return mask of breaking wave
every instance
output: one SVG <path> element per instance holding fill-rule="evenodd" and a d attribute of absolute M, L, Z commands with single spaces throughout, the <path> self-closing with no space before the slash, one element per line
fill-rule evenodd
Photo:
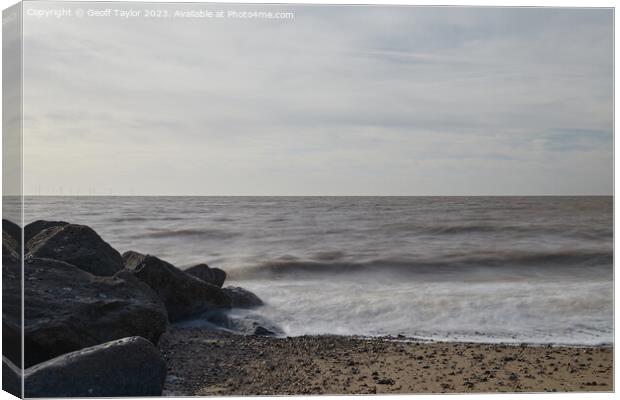
<path fill-rule="evenodd" d="M 180 229 L 178 230 L 163 230 L 145 233 L 138 235 L 133 235 L 132 238 L 192 238 L 215 239 L 226 239 L 238 236 L 238 233 L 224 230 L 212 229 Z"/>
<path fill-rule="evenodd" d="M 558 269 L 576 268 L 585 270 L 589 267 L 599 267 L 612 273 L 613 251 L 583 250 L 572 250 L 528 253 L 517 251 L 512 252 L 478 253 L 468 255 L 462 254 L 447 255 L 439 259 L 378 259 L 365 262 L 349 262 L 288 259 L 265 262 L 242 268 L 231 270 L 230 274 L 237 279 L 247 279 L 272 276 L 309 275 L 327 274 L 334 275 L 362 272 L 369 273 L 383 273 L 436 274 L 454 272 L 466 272 L 476 268 L 511 269 L 537 269 L 541 272 L 556 273 Z M 334 254 L 342 258 L 342 251 Z"/>

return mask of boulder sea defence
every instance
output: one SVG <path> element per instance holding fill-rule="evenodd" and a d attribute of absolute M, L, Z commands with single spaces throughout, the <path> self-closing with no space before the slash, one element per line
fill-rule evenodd
<path fill-rule="evenodd" d="M 3 219 L 3 375 L 7 391 L 21 390 L 20 367 L 25 368 L 25 397 L 106 396 L 161 396 L 166 367 L 156 346 L 171 322 L 200 317 L 205 313 L 225 314 L 230 307 L 255 307 L 263 303 L 256 295 L 242 288 L 221 288 L 227 275 L 224 271 L 201 264 L 188 273 L 159 258 L 130 251 L 122 256 L 90 227 L 61 221 L 35 221 L 24 228 L 24 249 L 21 248 L 21 227 Z M 239 330 L 247 334 L 263 334 L 262 329 Z M 22 325 L 23 330 L 24 356 L 22 364 Z M 24 253 L 23 270 L 21 259 Z"/>

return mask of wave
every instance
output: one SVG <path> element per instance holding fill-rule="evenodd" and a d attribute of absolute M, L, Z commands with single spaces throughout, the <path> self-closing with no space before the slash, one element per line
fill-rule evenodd
<path fill-rule="evenodd" d="M 180 229 L 178 230 L 160 230 L 139 235 L 132 236 L 132 238 L 185 238 L 189 237 L 209 239 L 229 239 L 240 235 L 237 232 L 214 229 Z"/>
<path fill-rule="evenodd" d="M 272 276 L 305 275 L 327 274 L 332 275 L 356 273 L 432 273 L 467 272 L 477 268 L 491 268 L 496 270 L 511 269 L 515 271 L 525 269 L 534 269 L 538 272 L 568 268 L 609 267 L 610 272 L 613 265 L 613 251 L 571 250 L 552 252 L 525 252 L 521 251 L 487 252 L 472 254 L 448 254 L 439 259 L 411 259 L 393 258 L 377 259 L 365 262 L 343 262 L 331 261 L 327 256 L 325 260 L 301 260 L 292 258 L 260 263 L 255 265 L 230 270 L 230 276 L 236 279 L 247 279 Z"/>
<path fill-rule="evenodd" d="M 479 234 L 492 234 L 539 235 L 557 235 L 586 238 L 590 239 L 609 238 L 613 237 L 613 229 L 599 229 L 577 230 L 568 228 L 565 226 L 550 226 L 542 227 L 535 225 L 512 225 L 490 224 L 461 224 L 425 225 L 417 223 L 398 223 L 383 226 L 389 231 L 413 233 L 424 235 L 456 235 Z"/>
<path fill-rule="evenodd" d="M 118 217 L 110 218 L 109 221 L 115 223 L 134 222 L 157 221 L 179 221 L 185 219 L 182 217 L 169 216 L 159 217 L 150 217 L 130 216 L 125 217 Z"/>

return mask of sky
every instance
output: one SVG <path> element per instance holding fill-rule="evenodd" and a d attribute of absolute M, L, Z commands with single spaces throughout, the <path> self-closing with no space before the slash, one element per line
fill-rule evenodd
<path fill-rule="evenodd" d="M 609 9 L 586 9 L 243 5 L 160 4 L 153 7 L 170 12 L 196 10 L 246 10 L 294 12 L 294 20 L 187 18 L 44 17 L 24 16 L 24 189 L 26 194 L 175 195 L 564 195 L 613 194 L 613 12 Z M 81 8 L 103 10 L 119 3 L 83 3 Z M 34 10 L 59 8 L 41 3 L 25 3 Z M 128 4 L 124 8 L 145 9 L 144 4 Z"/>

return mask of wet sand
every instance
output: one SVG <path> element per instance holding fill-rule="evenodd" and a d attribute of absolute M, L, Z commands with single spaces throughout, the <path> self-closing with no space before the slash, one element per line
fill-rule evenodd
<path fill-rule="evenodd" d="M 611 346 L 589 347 L 540 346 L 405 341 L 392 338 L 371 339 L 341 336 L 308 336 L 282 339 L 269 337 L 243 336 L 201 329 L 171 328 L 161 340 L 160 346 L 168 365 L 168 375 L 164 391 L 164 395 L 260 395 L 418 393 L 612 391 L 613 375 L 612 363 L 613 351 Z"/>

